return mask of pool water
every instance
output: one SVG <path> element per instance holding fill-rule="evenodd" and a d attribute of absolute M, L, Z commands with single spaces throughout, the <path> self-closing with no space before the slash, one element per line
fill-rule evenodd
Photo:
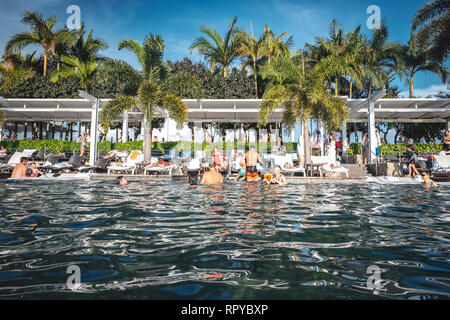
<path fill-rule="evenodd" d="M 228 182 L 219 187 L 191 186 L 186 182 L 158 181 L 132 182 L 124 188 L 109 182 L 0 181 L 0 298 L 47 299 L 101 299 L 105 298 L 144 299 L 445 299 L 450 298 L 449 228 L 450 224 L 450 184 L 443 184 L 436 190 L 426 191 L 419 185 L 335 184 L 292 185 L 267 187 L 259 184 Z M 81 273 L 81 285 L 75 288 L 67 284 L 68 266 L 77 265 Z"/>

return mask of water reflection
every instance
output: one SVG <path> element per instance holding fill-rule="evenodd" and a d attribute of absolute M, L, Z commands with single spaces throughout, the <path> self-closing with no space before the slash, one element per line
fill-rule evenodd
<path fill-rule="evenodd" d="M 419 186 L 339 185 L 310 185 L 264 186 L 254 183 L 227 183 L 222 186 L 194 186 L 180 182 L 132 182 L 125 188 L 111 182 L 55 183 L 16 182 L 2 181 L 0 187 L 0 298 L 64 298 L 79 294 L 85 298 L 117 297 L 119 291 L 124 297 L 201 299 L 213 296 L 220 285 L 224 299 L 296 298 L 378 298 L 429 299 L 450 297 L 449 276 L 449 227 L 450 215 L 449 184 L 431 192 L 424 192 Z M 382 288 L 376 297 L 367 287 L 367 268 L 374 264 L 381 268 Z M 83 284 L 76 293 L 68 290 L 66 268 L 73 263 L 81 267 Z"/>

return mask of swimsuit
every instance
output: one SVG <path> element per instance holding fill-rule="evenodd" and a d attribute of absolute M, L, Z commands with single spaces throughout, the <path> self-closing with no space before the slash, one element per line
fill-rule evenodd
<path fill-rule="evenodd" d="M 82 144 L 80 148 L 87 148 L 87 145 L 83 144 L 83 146 Z"/>
<path fill-rule="evenodd" d="M 246 171 L 245 171 L 241 169 L 239 169 L 238 172 L 238 174 L 245 176 L 246 175 Z"/>
<path fill-rule="evenodd" d="M 256 166 L 247 166 L 247 168 L 246 177 L 247 181 L 257 181 L 259 178 L 258 172 Z"/>

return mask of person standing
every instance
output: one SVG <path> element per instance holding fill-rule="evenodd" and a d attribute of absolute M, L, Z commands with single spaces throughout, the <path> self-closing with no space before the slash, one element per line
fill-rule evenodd
<path fill-rule="evenodd" d="M 362 141 L 362 156 L 363 164 L 367 164 L 368 162 L 369 143 L 368 138 L 367 132 L 363 132 Z"/>
<path fill-rule="evenodd" d="M 444 136 L 442 141 L 443 143 L 443 150 L 448 156 L 450 153 L 450 134 L 449 130 L 445 130 Z"/>
<path fill-rule="evenodd" d="M 249 151 L 245 153 L 244 157 L 245 159 L 246 171 L 246 175 L 247 181 L 258 181 L 259 177 L 257 169 L 257 163 L 264 165 L 263 160 L 262 162 L 261 158 L 254 145 L 252 145 Z"/>
<path fill-rule="evenodd" d="M 321 156 L 322 152 L 323 138 L 321 133 L 319 129 L 318 128 L 315 132 L 315 133 L 311 138 L 310 142 L 312 150 L 312 155 L 315 156 Z"/>
<path fill-rule="evenodd" d="M 335 145 L 336 145 L 335 135 L 333 132 L 329 137 L 329 142 L 327 146 L 327 152 L 326 154 L 330 160 L 330 165 L 331 163 L 334 167 L 336 164 L 336 149 Z"/>
<path fill-rule="evenodd" d="M 80 150 L 80 155 L 82 158 L 85 154 L 87 147 L 87 138 L 88 134 L 86 133 L 84 133 L 81 143 Z"/>

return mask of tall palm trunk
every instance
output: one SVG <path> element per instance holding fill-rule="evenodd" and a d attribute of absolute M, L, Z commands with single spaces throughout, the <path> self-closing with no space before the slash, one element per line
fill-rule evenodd
<path fill-rule="evenodd" d="M 253 59 L 254 65 L 254 76 L 255 92 L 255 99 L 258 99 L 258 93 L 257 76 L 257 72 L 256 59 Z"/>
<path fill-rule="evenodd" d="M 146 161 L 151 161 L 152 142 L 151 138 L 152 130 L 152 126 L 151 119 L 147 119 L 147 122 L 145 132 L 145 136 L 144 159 Z"/>
<path fill-rule="evenodd" d="M 411 74 L 409 81 L 409 98 L 413 98 L 413 89 L 414 83 L 413 85 L 414 81 L 414 74 Z"/>
<path fill-rule="evenodd" d="M 43 71 L 43 75 L 46 76 L 47 70 L 47 53 L 44 49 L 44 62 Z"/>
<path fill-rule="evenodd" d="M 305 164 L 310 164 L 311 162 L 311 155 L 310 140 L 308 124 L 306 117 L 304 120 L 303 118 L 303 126 L 302 124 L 303 129 L 304 149 Z"/>
<path fill-rule="evenodd" d="M 338 96 L 338 77 L 336 77 L 335 82 L 335 96 Z"/>
<path fill-rule="evenodd" d="M 350 77 L 349 90 L 350 90 L 349 94 L 349 98 L 352 99 L 352 91 L 353 83 L 351 78 Z"/>

